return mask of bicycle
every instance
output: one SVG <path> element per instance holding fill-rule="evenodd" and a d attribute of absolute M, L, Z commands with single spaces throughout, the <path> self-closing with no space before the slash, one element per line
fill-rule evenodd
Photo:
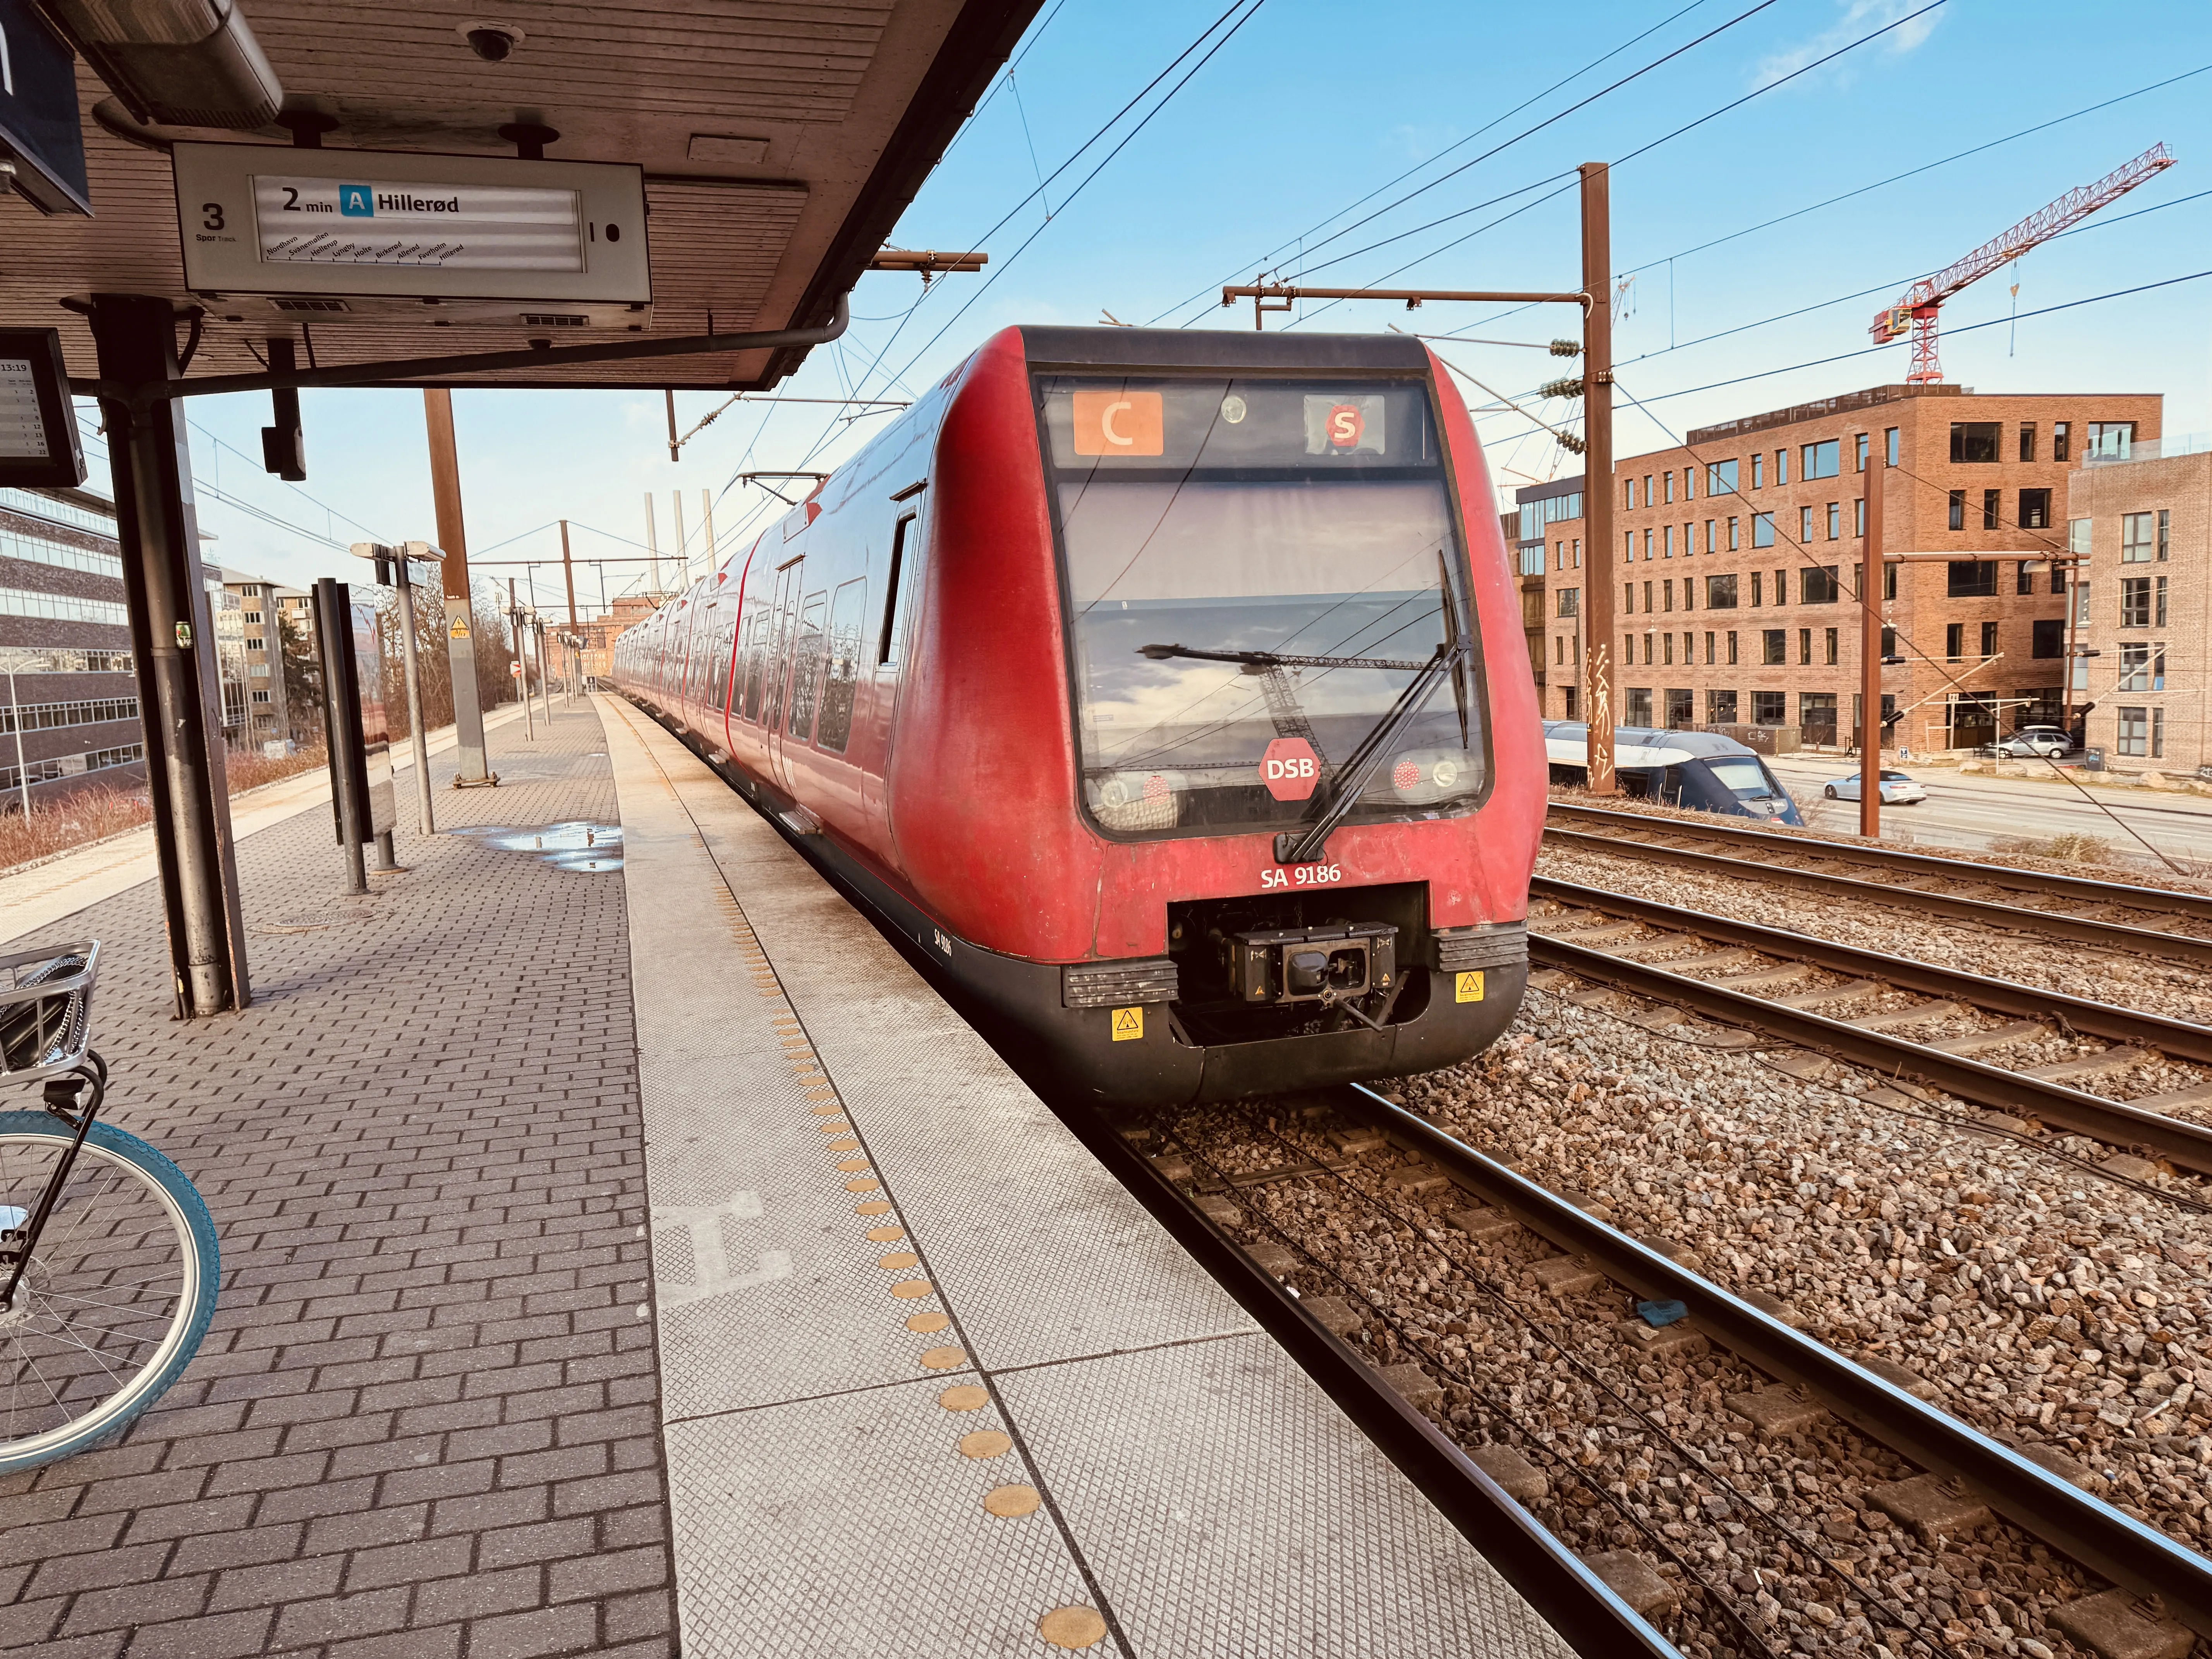
<path fill-rule="evenodd" d="M 91 1046 L 91 1000 L 100 946 L 91 942 L 0 956 L 0 1082 L 41 1085 L 43 1109 L 0 1112 L 0 1476 L 39 1468 L 119 1434 L 178 1379 L 203 1340 L 215 1310 L 220 1261 L 212 1214 L 191 1183 L 172 1162 L 147 1143 L 100 1121 L 109 1068 Z"/>

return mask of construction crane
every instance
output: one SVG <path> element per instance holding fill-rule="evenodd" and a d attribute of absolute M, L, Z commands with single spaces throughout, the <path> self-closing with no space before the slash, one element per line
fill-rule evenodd
<path fill-rule="evenodd" d="M 1917 283 L 1899 302 L 1877 313 L 1869 332 L 1876 343 L 1884 344 L 1910 331 L 1912 337 L 1912 362 L 1907 381 L 1913 384 L 1940 382 L 1942 378 L 1937 349 L 1939 310 L 1942 303 L 1972 283 L 2029 252 L 2174 164 L 2175 159 L 2163 142 L 2097 182 L 2071 191 L 1949 266 Z"/>

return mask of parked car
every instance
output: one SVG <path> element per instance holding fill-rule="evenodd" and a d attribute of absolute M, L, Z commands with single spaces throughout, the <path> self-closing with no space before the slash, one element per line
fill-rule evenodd
<path fill-rule="evenodd" d="M 2045 726 L 2021 727 L 2011 736 L 1993 745 L 1997 753 L 2007 757 L 2025 758 L 2071 754 L 2075 747 L 2071 735 L 2059 727 Z"/>
<path fill-rule="evenodd" d="M 1917 804 L 1928 799 L 1924 789 L 1908 775 L 1902 772 L 1885 769 L 1881 773 L 1880 793 L 1883 805 Z M 1824 786 L 1823 793 L 1826 799 L 1856 801 L 1861 799 L 1862 775 L 1855 773 Z"/>

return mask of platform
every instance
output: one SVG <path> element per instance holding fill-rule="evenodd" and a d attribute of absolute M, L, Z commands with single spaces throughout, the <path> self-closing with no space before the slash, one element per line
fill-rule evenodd
<path fill-rule="evenodd" d="M 0 880 L 0 934 L 105 940 L 96 1039 L 116 1068 L 112 1117 L 174 1157 L 210 1199 L 222 1234 L 223 1286 L 214 1331 L 181 1383 L 118 1443 L 0 1486 L 0 1649 L 69 1659 L 286 1653 L 325 1659 L 963 1654 L 1278 1655 L 1563 1653 L 1531 1612 L 763 819 L 629 704 L 606 700 L 491 733 L 498 790 L 437 793 L 444 835 L 423 842 L 402 812 L 399 872 L 345 896 L 325 803 L 308 782 L 240 814 L 256 1003 L 243 1013 L 185 1026 L 172 1020 L 150 857 L 118 842 Z"/>
<path fill-rule="evenodd" d="M 738 796 L 642 712 L 602 699 L 623 817 L 681 1631 L 687 1655 L 1017 1654 L 1082 1646 L 1134 1656 L 1528 1654 L 1563 1651 L 1550 1632 L 860 916 Z"/>

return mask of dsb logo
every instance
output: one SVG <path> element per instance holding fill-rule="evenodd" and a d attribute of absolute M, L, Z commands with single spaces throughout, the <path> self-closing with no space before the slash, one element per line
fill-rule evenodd
<path fill-rule="evenodd" d="M 1303 800 L 1310 798 L 1316 789 L 1322 761 L 1311 744 L 1303 738 L 1279 738 L 1271 742 L 1264 752 L 1260 769 L 1261 781 L 1273 798 L 1281 801 Z"/>

